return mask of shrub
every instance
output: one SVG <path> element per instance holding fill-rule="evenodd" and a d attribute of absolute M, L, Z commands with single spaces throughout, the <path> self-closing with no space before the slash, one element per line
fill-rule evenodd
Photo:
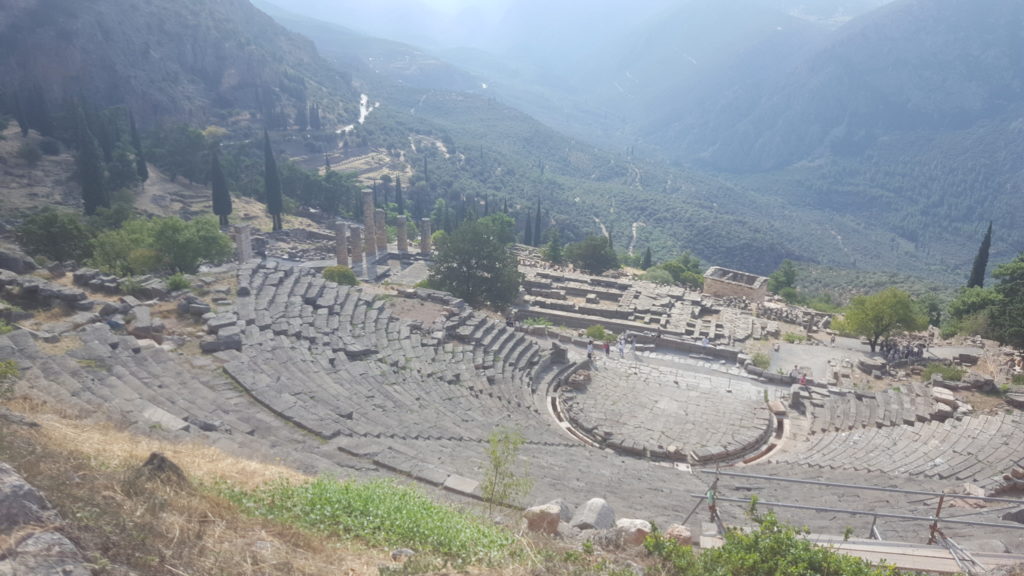
<path fill-rule="evenodd" d="M 921 376 L 923 381 L 930 381 L 933 374 L 940 374 L 943 380 L 948 381 L 960 381 L 965 373 L 963 369 L 954 366 L 950 366 L 940 363 L 932 363 L 927 365 L 923 371 Z"/>
<path fill-rule="evenodd" d="M 641 277 L 642 280 L 648 281 L 659 284 L 667 285 L 671 285 L 675 283 L 673 276 L 666 270 L 660 267 L 651 267 Z"/>
<path fill-rule="evenodd" d="M 359 538 L 365 540 L 370 546 L 409 547 L 421 552 L 435 553 L 460 565 L 496 561 L 508 555 L 516 539 L 510 532 L 487 523 L 469 513 L 436 503 L 415 489 L 384 480 L 368 482 L 340 481 L 325 477 L 301 484 L 276 483 L 249 491 L 222 486 L 221 492 L 250 515 L 274 519 L 324 534 Z"/>
<path fill-rule="evenodd" d="M 172 291 L 185 290 L 191 286 L 190 280 L 184 275 L 180 273 L 177 273 L 167 278 L 166 280 L 168 288 Z"/>
<path fill-rule="evenodd" d="M 752 357 L 751 362 L 757 367 L 766 370 L 770 367 L 771 361 L 770 356 L 762 352 L 756 352 Z"/>
<path fill-rule="evenodd" d="M 133 274 L 143 274 L 163 270 L 187 273 L 195 273 L 202 262 L 218 263 L 230 257 L 232 250 L 231 240 L 220 231 L 216 218 L 209 216 L 186 221 L 176 217 L 148 219 L 133 219 L 126 222 L 119 229 L 102 232 L 93 242 L 93 264 L 104 270 L 118 275 Z"/>
<path fill-rule="evenodd" d="M 58 156 L 61 152 L 61 146 L 59 141 L 53 138 L 45 137 L 39 143 L 39 148 L 42 153 L 48 156 Z"/>
<path fill-rule="evenodd" d="M 0 362 L 0 402 L 9 399 L 13 394 L 15 381 L 18 377 L 20 373 L 18 366 L 14 360 L 5 360 Z"/>
<path fill-rule="evenodd" d="M 801 343 L 805 341 L 806 337 L 801 334 L 790 332 L 786 332 L 788 333 L 783 334 L 783 340 L 788 343 L 792 344 L 797 343 Z"/>
<path fill-rule="evenodd" d="M 616 339 L 615 335 L 608 331 L 602 325 L 592 325 L 586 329 L 586 336 L 591 339 L 597 341 L 602 341 L 614 342 Z"/>
<path fill-rule="evenodd" d="M 16 153 L 17 157 L 29 164 L 31 166 L 35 165 L 42 159 L 42 154 L 36 146 L 28 142 L 24 142 L 19 147 Z"/>
<path fill-rule="evenodd" d="M 4 320 L 0 319 L 0 335 L 8 334 L 14 330 L 14 326 L 13 326 Z"/>
<path fill-rule="evenodd" d="M 324 279 L 337 284 L 349 286 L 355 286 L 359 283 L 355 273 L 349 267 L 343 266 L 332 266 L 324 269 L 322 274 Z"/>
<path fill-rule="evenodd" d="M 524 325 L 529 326 L 541 326 L 548 327 L 553 326 L 553 322 L 547 318 L 531 317 L 524 320 Z"/>
<path fill-rule="evenodd" d="M 515 505 L 528 494 L 532 486 L 525 463 L 519 460 L 520 448 L 525 440 L 518 432 L 497 427 L 489 434 L 487 451 L 488 463 L 481 489 L 484 498 L 492 508 L 496 505 L 506 504 Z"/>
<path fill-rule="evenodd" d="M 83 261 L 92 255 L 91 245 L 92 234 L 80 215 L 74 213 L 46 208 L 25 219 L 15 232 L 17 241 L 22 248 L 34 257 L 42 256 L 54 261 L 63 262 L 68 260 Z"/>
<path fill-rule="evenodd" d="M 133 278 L 125 278 L 120 281 L 119 288 L 123 293 L 136 296 L 141 295 L 144 289 L 141 283 Z"/>

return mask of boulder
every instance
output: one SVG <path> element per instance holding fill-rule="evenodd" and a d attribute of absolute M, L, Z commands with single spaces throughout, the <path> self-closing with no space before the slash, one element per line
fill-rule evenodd
<path fill-rule="evenodd" d="M 75 285 L 87 285 L 101 274 L 99 270 L 88 268 L 80 268 L 73 273 L 72 278 Z"/>
<path fill-rule="evenodd" d="M 600 498 L 593 498 L 580 507 L 575 513 L 570 521 L 570 525 L 575 528 L 582 530 L 591 529 L 603 530 L 612 528 L 615 524 L 615 517 L 614 512 L 605 500 Z"/>
<path fill-rule="evenodd" d="M 559 507 L 559 512 L 560 520 L 567 523 L 571 521 L 574 511 L 572 506 L 568 503 L 561 499 L 556 499 L 548 503 L 548 505 L 554 505 Z"/>
<path fill-rule="evenodd" d="M 35 488 L 30 485 L 12 468 L 8 464 L 0 463 L 0 533 L 10 534 L 17 527 L 29 525 L 40 526 L 53 525 L 59 521 L 56 513 L 45 499 Z"/>
<path fill-rule="evenodd" d="M 1022 524 L 1024 524 L 1024 509 L 1019 509 L 1014 511 L 1005 513 L 1001 517 L 1002 520 L 1004 520 Z"/>
<path fill-rule="evenodd" d="M 0 248 L 0 269 L 8 270 L 17 274 L 27 274 L 39 268 L 33 259 L 15 248 L 10 247 Z"/>
<path fill-rule="evenodd" d="M 635 519 L 627 519 L 623 518 L 616 521 L 616 530 L 621 536 L 621 542 L 623 546 L 630 547 L 639 546 L 643 544 L 647 536 L 651 531 L 651 524 L 645 520 Z"/>
<path fill-rule="evenodd" d="M 557 533 L 560 521 L 560 509 L 557 505 L 551 504 L 546 504 L 529 508 L 524 511 L 523 516 L 526 521 L 528 531 L 552 535 Z"/>
<path fill-rule="evenodd" d="M 664 533 L 664 537 L 672 540 L 678 543 L 678 544 L 687 546 L 692 545 L 692 535 L 689 529 L 685 525 L 673 523 L 668 527 Z"/>
<path fill-rule="evenodd" d="M 973 371 L 970 371 L 965 374 L 961 380 L 963 387 L 974 390 L 979 390 L 983 392 L 989 392 L 994 391 L 996 387 L 994 379 L 985 376 Z"/>

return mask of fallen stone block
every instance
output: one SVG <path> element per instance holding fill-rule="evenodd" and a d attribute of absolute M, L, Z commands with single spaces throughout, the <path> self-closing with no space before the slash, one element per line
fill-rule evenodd
<path fill-rule="evenodd" d="M 664 534 L 665 537 L 674 541 L 681 545 L 689 546 L 692 545 L 692 535 L 689 529 L 685 525 L 673 523 L 666 530 Z"/>
<path fill-rule="evenodd" d="M 236 326 L 231 326 L 220 329 L 216 336 L 203 339 L 200 343 L 200 350 L 205 353 L 214 353 L 229 350 L 241 351 L 243 342 L 241 329 Z"/>
<path fill-rule="evenodd" d="M 945 388 L 937 387 L 932 387 L 932 397 L 935 401 L 946 405 L 954 409 L 957 407 L 957 400 L 953 393 Z"/>
<path fill-rule="evenodd" d="M 86 285 L 93 280 L 97 278 L 101 274 L 99 270 L 91 268 L 81 268 L 72 273 L 72 277 L 73 283 L 77 285 Z"/>
<path fill-rule="evenodd" d="M 452 491 L 468 495 L 476 495 L 479 487 L 479 482 L 475 480 L 454 474 L 451 474 L 445 481 L 443 485 L 444 488 Z"/>
<path fill-rule="evenodd" d="M 636 519 L 623 519 L 616 520 L 615 529 L 621 536 L 621 542 L 623 546 L 634 547 L 642 545 L 652 528 L 650 523 L 644 520 Z"/>
<path fill-rule="evenodd" d="M 181 419 L 176 417 L 162 409 L 152 405 L 142 410 L 141 416 L 150 422 L 164 430 L 173 431 L 184 431 L 186 432 L 190 430 L 190 424 Z"/>
<path fill-rule="evenodd" d="M 527 524 L 527 530 L 531 532 L 542 533 L 552 535 L 557 533 L 559 524 L 561 522 L 560 507 L 553 504 L 547 504 L 531 507 L 524 511 L 523 516 Z"/>
<path fill-rule="evenodd" d="M 572 527 L 582 530 L 591 529 L 603 530 L 611 528 L 615 525 L 615 517 L 614 512 L 604 499 L 598 498 L 593 498 L 587 502 L 576 511 L 570 523 Z"/>

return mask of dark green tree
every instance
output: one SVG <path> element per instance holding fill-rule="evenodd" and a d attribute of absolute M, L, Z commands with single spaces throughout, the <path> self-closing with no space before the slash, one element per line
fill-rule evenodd
<path fill-rule="evenodd" d="M 866 337 L 873 353 L 879 341 L 898 331 L 915 331 L 927 327 L 928 319 L 907 293 L 896 288 L 889 288 L 875 294 L 855 297 L 845 312 L 843 326 L 852 333 Z"/>
<path fill-rule="evenodd" d="M 524 237 L 524 244 L 528 245 L 532 245 L 533 241 L 533 222 L 531 218 L 527 217 L 525 226 Z"/>
<path fill-rule="evenodd" d="M 135 154 L 136 172 L 140 181 L 144 182 L 148 180 L 149 176 L 148 168 L 142 146 L 141 140 L 138 133 L 133 113 L 129 109 L 129 125 L 130 129 L 132 146 Z"/>
<path fill-rule="evenodd" d="M 777 294 L 788 288 L 795 289 L 797 274 L 797 270 L 795 265 L 790 259 L 784 259 L 780 265 L 769 277 L 768 287 L 769 291 Z"/>
<path fill-rule="evenodd" d="M 83 110 L 79 105 L 76 114 L 76 138 L 77 146 L 76 163 L 78 179 L 81 186 L 85 215 L 93 215 L 101 207 L 110 208 L 110 203 L 105 186 L 104 177 L 104 168 L 99 147 L 90 129 Z"/>
<path fill-rule="evenodd" d="M 988 228 L 974 260 L 967 286 L 968 288 L 975 287 L 983 287 L 990 250 L 992 233 L 992 224 L 990 220 Z"/>
<path fill-rule="evenodd" d="M 513 303 L 518 296 L 521 278 L 516 257 L 510 248 L 514 238 L 514 221 L 506 215 L 495 214 L 478 220 L 467 220 L 450 234 L 443 235 L 438 239 L 435 258 L 430 274 L 430 285 L 448 291 L 463 299 L 472 306 L 488 305 L 503 310 Z"/>
<path fill-rule="evenodd" d="M 222 229 L 229 226 L 228 216 L 232 213 L 232 200 L 228 187 L 220 162 L 218 149 L 212 152 L 211 169 L 212 205 L 213 213 L 219 217 L 219 224 Z"/>
<path fill-rule="evenodd" d="M 992 310 L 990 321 L 998 339 L 1002 342 L 1018 348 L 1024 348 L 1024 252 L 1010 262 L 999 266 L 994 270 L 992 276 L 997 282 L 993 288 L 1002 299 Z"/>
<path fill-rule="evenodd" d="M 13 104 L 16 121 L 23 137 L 27 136 L 30 128 L 28 119 L 20 97 L 17 91 L 15 91 L 13 97 Z"/>
<path fill-rule="evenodd" d="M 543 230 L 541 206 L 540 200 L 538 197 L 536 210 L 534 218 L 533 235 L 533 241 L 531 245 L 535 246 L 539 246 L 543 237 Z"/>
<path fill-rule="evenodd" d="M 543 252 L 543 257 L 553 264 L 559 265 L 563 263 L 564 259 L 563 246 L 558 229 L 556 228 L 550 228 L 548 232 L 549 240 Z"/>
<path fill-rule="evenodd" d="M 645 270 L 649 269 L 652 265 L 652 249 L 648 246 L 645 250 L 641 262 L 641 269 Z"/>
<path fill-rule="evenodd" d="M 80 215 L 70 212 L 58 211 L 48 207 L 26 218 L 15 232 L 16 241 L 31 256 L 43 256 L 58 263 L 72 260 L 81 263 L 92 255 L 91 244 L 92 234 Z"/>
<path fill-rule="evenodd" d="M 618 268 L 619 264 L 617 257 L 607 237 L 602 235 L 587 236 L 583 241 L 567 245 L 564 250 L 565 258 L 579 268 L 593 274 L 601 274 L 608 270 Z"/>
<path fill-rule="evenodd" d="M 282 187 L 276 163 L 270 143 L 268 131 L 264 130 L 264 180 L 267 211 L 273 219 L 272 230 L 279 231 L 283 229 L 282 217 L 283 207 Z"/>
<path fill-rule="evenodd" d="M 396 177 L 395 192 L 395 200 L 397 212 L 400 215 L 405 213 L 405 206 L 401 183 L 401 176 Z"/>

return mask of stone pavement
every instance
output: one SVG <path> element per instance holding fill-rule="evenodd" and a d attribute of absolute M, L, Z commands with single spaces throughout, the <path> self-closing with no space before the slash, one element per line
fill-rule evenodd
<path fill-rule="evenodd" d="M 634 454 L 705 463 L 742 457 L 760 449 L 773 432 L 775 421 L 764 400 L 764 389 L 743 378 L 700 374 L 690 371 L 672 370 L 644 363 L 600 357 L 597 369 L 589 370 L 590 382 L 584 389 L 563 388 L 560 397 L 565 413 L 577 428 L 599 443 Z"/>

